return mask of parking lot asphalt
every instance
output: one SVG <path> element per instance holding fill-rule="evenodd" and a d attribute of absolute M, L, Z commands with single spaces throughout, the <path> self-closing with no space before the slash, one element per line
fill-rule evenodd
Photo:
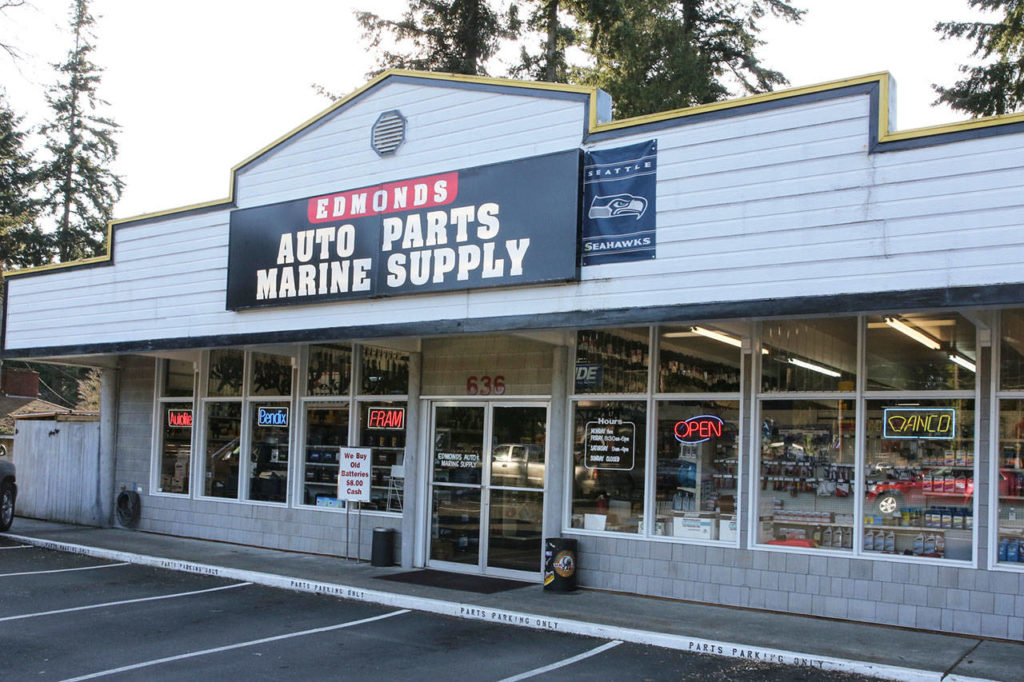
<path fill-rule="evenodd" d="M 795 677 L 788 668 L 644 645 L 451 617 L 277 588 L 201 574 L 174 571 L 24 545 L 0 538 L 0 670 L 5 679 L 85 680 L 117 677 L 176 680 L 194 676 L 257 679 L 369 679 L 416 680 L 443 678 L 474 680 L 508 680 L 555 677 L 574 679 L 641 679 L 804 680 L 835 679 L 834 674 L 802 667 Z M 837 677 L 851 682 L 875 678 L 840 673 Z"/>
<path fill-rule="evenodd" d="M 296 674 L 324 676 L 332 671 L 305 659 L 344 661 L 345 678 L 388 677 L 422 680 L 431 669 L 449 676 L 463 664 L 466 679 L 506 679 L 604 647 L 609 647 L 558 670 L 561 677 L 607 679 L 615 672 L 624 679 L 838 679 L 836 673 L 904 680 L 1019 680 L 1024 643 L 1006 642 L 586 590 L 555 595 L 534 584 L 492 594 L 480 594 L 379 579 L 405 570 L 339 559 L 163 536 L 119 529 L 88 528 L 19 518 L 11 532 L 0 536 L 0 632 L 13 634 L 0 649 L 0 669 L 38 677 L 41 657 L 51 669 L 44 677 L 59 680 L 159 659 L 146 678 L 180 679 L 189 670 L 187 653 L 202 652 L 204 674 L 223 666 L 234 676 L 251 663 L 255 679 L 278 679 Z M 85 652 L 64 662 L 52 652 L 53 641 L 82 642 Z M 90 652 L 122 647 L 126 655 L 109 660 Z M 308 601 L 285 607 L 275 594 Z M 40 632 L 52 622 L 65 623 L 59 631 Z M 443 626 L 418 624 L 442 615 Z M 692 661 L 705 661 L 699 674 Z M 117 601 L 115 607 L 91 607 Z"/>

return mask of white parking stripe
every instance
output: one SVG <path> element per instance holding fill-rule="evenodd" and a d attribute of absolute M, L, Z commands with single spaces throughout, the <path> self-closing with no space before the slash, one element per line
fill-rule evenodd
<path fill-rule="evenodd" d="M 563 660 L 543 667 L 538 668 L 501 680 L 501 682 L 515 682 L 526 679 L 570 665 L 577 662 L 599 654 L 623 643 L 621 640 L 615 640 L 584 653 Z"/>
<path fill-rule="evenodd" d="M 153 660 L 98 672 L 65 680 L 62 682 L 77 682 L 144 668 L 166 663 L 267 643 L 342 629 L 381 620 L 410 612 L 407 608 L 397 611 L 377 616 L 339 624 L 239 643 Z"/>
<path fill-rule="evenodd" d="M 126 600 L 47 611 L 4 617 L 0 617 L 0 622 L 67 613 L 144 602 L 176 598 L 221 591 L 251 585 L 251 582 L 243 582 L 230 585 L 194 591 Z"/>
<path fill-rule="evenodd" d="M 21 549 L 24 548 L 29 548 L 33 546 L 31 545 L 17 545 L 15 546 L 0 547 L 0 550 Z"/>
<path fill-rule="evenodd" d="M 76 571 L 91 570 L 130 565 L 129 562 L 114 563 L 92 566 L 52 570 L 34 571 L 20 572 L 0 574 L 0 578 L 17 576 L 49 574 Z"/>

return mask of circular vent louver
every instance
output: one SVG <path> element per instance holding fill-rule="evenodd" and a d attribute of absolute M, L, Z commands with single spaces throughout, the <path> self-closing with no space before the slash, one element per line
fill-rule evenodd
<path fill-rule="evenodd" d="M 396 109 L 381 114 L 373 126 L 371 146 L 378 155 L 383 156 L 394 154 L 404 141 L 406 125 L 406 120 Z"/>

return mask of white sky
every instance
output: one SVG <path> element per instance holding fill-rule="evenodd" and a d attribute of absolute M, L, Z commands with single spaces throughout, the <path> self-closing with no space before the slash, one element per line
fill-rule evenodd
<path fill-rule="evenodd" d="M 347 93 L 363 85 L 373 60 L 361 40 L 353 9 L 368 9 L 386 16 L 397 16 L 406 3 L 396 0 L 181 0 L 169 2 L 135 0 L 93 0 L 91 10 L 97 20 L 95 62 L 105 69 L 99 95 L 112 105 L 107 113 L 120 124 L 120 155 L 115 169 L 127 183 L 114 217 L 123 218 L 227 197 L 230 167 L 328 107 L 329 102 L 314 92 L 310 84 L 321 83 L 334 92 Z M 809 11 L 799 27 L 766 19 L 761 61 L 785 74 L 794 87 L 888 70 L 898 81 L 897 124 L 902 129 L 952 122 L 965 117 L 932 106 L 931 83 L 951 84 L 957 77 L 957 65 L 968 60 L 970 45 L 965 41 L 941 41 L 932 28 L 936 21 L 980 16 L 967 8 L 967 0 L 791 0 Z M 19 46 L 25 57 L 18 65 L 0 54 L 0 80 L 16 112 L 25 116 L 24 126 L 37 125 L 46 116 L 44 90 L 57 79 L 49 64 L 63 60 L 71 43 L 66 32 L 71 0 L 30 0 L 34 5 L 0 14 L 0 40 Z"/>

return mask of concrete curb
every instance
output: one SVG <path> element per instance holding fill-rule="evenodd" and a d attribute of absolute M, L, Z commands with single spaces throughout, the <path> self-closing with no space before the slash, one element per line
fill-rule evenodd
<path fill-rule="evenodd" d="M 465 603 L 427 598 L 253 571 L 158 557 L 5 533 L 0 536 L 42 548 L 84 555 L 97 558 L 177 571 L 219 577 L 303 592 L 329 595 L 347 599 L 456 617 L 628 642 L 733 658 L 741 658 L 754 661 L 873 676 L 885 679 L 914 682 L 990 682 L 983 679 L 901 667 L 735 643 L 656 632 L 492 608 Z"/>

